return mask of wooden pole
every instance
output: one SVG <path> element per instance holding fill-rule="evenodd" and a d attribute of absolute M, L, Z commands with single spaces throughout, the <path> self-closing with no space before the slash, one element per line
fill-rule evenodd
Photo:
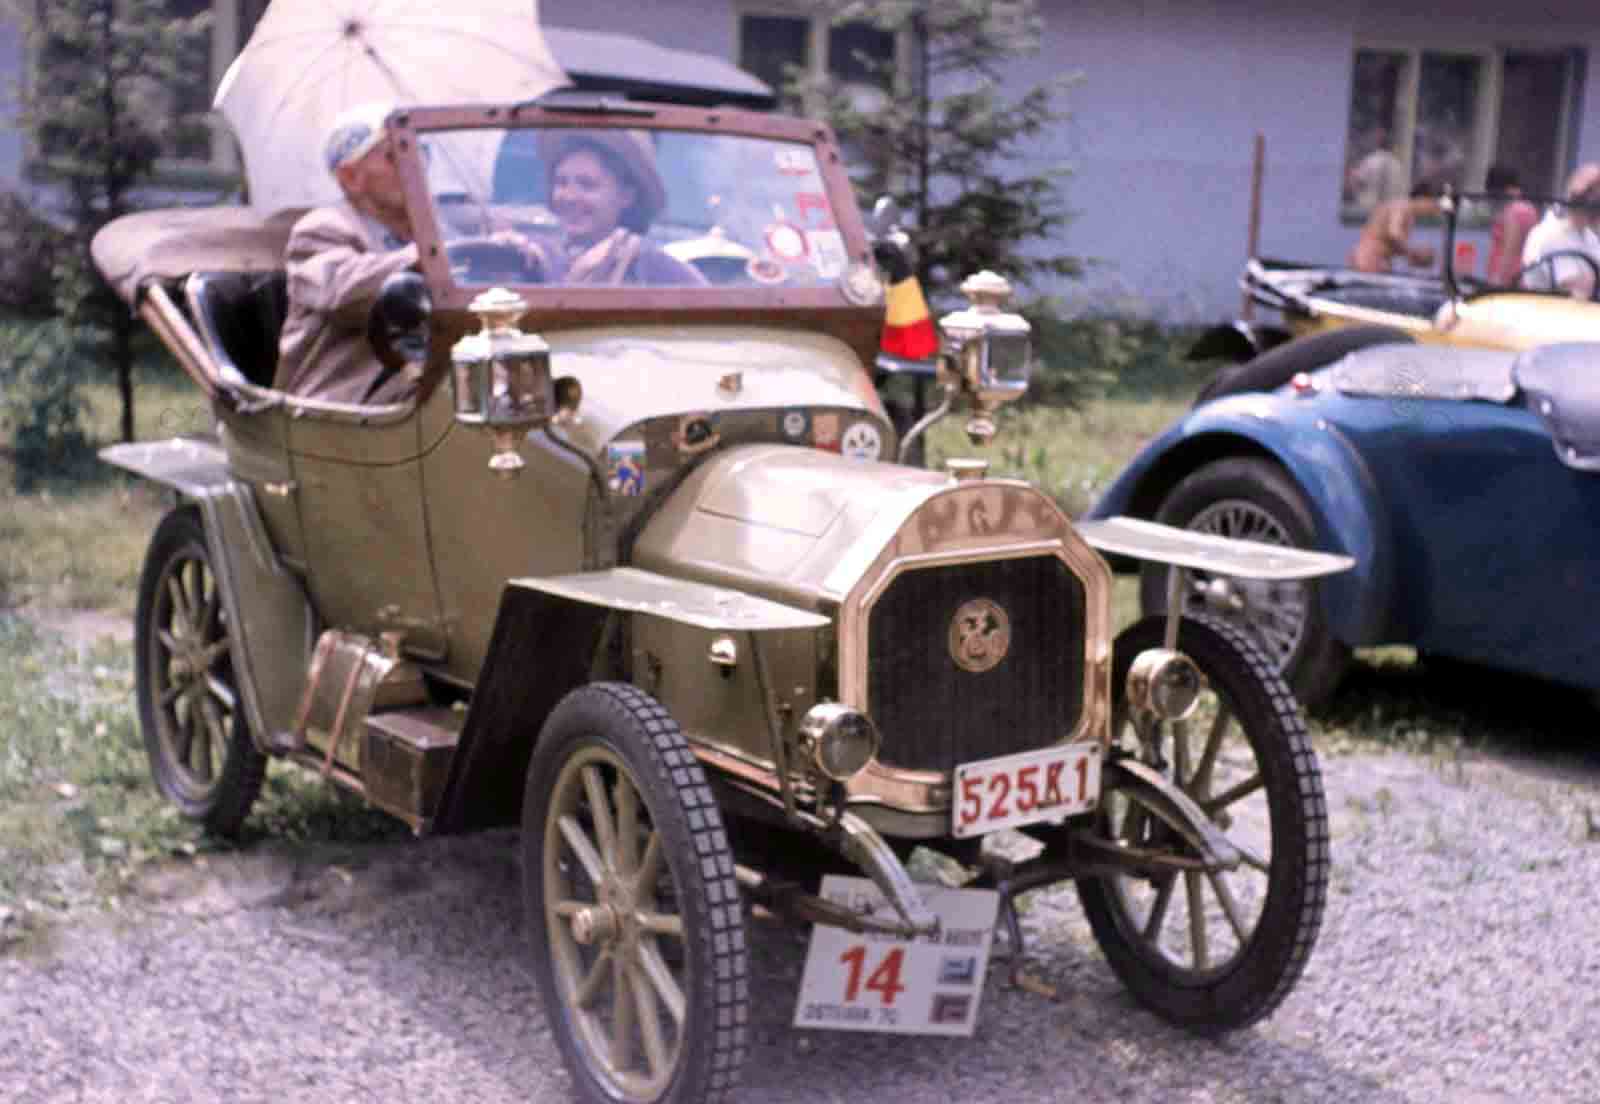
<path fill-rule="evenodd" d="M 1253 259 L 1258 255 L 1264 170 L 1264 135 L 1258 131 L 1254 137 L 1247 244 L 1247 257 Z M 1242 293 L 1241 316 L 1244 320 L 1252 320 L 1254 316 L 1254 304 L 1248 292 Z"/>

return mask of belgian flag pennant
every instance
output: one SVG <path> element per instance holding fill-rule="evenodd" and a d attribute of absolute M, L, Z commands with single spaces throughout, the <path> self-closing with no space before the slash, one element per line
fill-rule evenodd
<path fill-rule="evenodd" d="M 880 351 L 891 356 L 911 360 L 925 360 L 935 356 L 939 348 L 939 339 L 919 281 L 904 251 L 884 242 L 874 253 L 887 278 L 886 311 L 880 342 Z"/>

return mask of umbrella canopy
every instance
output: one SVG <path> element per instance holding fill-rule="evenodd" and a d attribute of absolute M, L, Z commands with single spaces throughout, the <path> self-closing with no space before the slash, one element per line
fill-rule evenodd
<path fill-rule="evenodd" d="M 322 158 L 328 126 L 344 109 L 361 103 L 384 102 L 402 106 L 524 100 L 568 82 L 547 47 L 538 23 L 536 0 L 278 0 L 273 0 L 220 84 L 215 105 L 231 123 L 242 148 L 252 207 L 263 213 L 319 205 L 336 200 L 340 193 Z"/>

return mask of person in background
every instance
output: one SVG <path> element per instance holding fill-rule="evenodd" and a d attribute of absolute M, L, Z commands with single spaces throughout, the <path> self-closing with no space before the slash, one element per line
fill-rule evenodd
<path fill-rule="evenodd" d="M 1596 290 L 1596 275 L 1600 270 L 1600 236 L 1595 229 L 1600 217 L 1600 163 L 1588 163 L 1579 167 L 1568 180 L 1564 204 L 1551 208 L 1529 232 L 1522 251 L 1523 285 L 1531 288 L 1561 290 L 1576 298 L 1592 299 Z"/>
<path fill-rule="evenodd" d="M 1409 240 L 1416 218 L 1440 214 L 1440 187 L 1435 181 L 1421 181 L 1413 190 L 1409 198 L 1387 200 L 1379 204 L 1370 214 L 1348 259 L 1349 266 L 1358 271 L 1372 273 L 1391 273 L 1395 258 L 1403 258 L 1413 266 L 1424 267 L 1432 264 L 1436 253 L 1430 244 L 1412 245 Z"/>
<path fill-rule="evenodd" d="M 1495 217 L 1490 229 L 1490 248 L 1486 276 L 1490 283 L 1499 286 L 1512 286 L 1521 272 L 1523 249 L 1527 236 L 1540 217 L 1532 202 L 1525 200 L 1516 169 L 1496 164 L 1488 170 L 1486 185 L 1488 191 L 1505 199 Z"/>
<path fill-rule="evenodd" d="M 1363 210 L 1370 211 L 1386 201 L 1405 197 L 1405 169 L 1399 159 L 1389 148 L 1389 133 L 1386 127 L 1377 126 L 1368 133 L 1366 144 L 1369 151 L 1348 171 L 1347 188 L 1355 205 Z"/>
<path fill-rule="evenodd" d="M 288 308 L 280 339 L 275 389 L 332 402 L 359 404 L 397 403 L 410 398 L 416 384 L 403 373 L 388 371 L 367 338 L 368 317 L 386 277 L 419 264 L 395 158 L 384 124 L 392 108 L 385 104 L 364 104 L 346 110 L 333 121 L 324 145 L 324 159 L 345 197 L 340 203 L 311 210 L 294 224 L 287 246 Z"/>

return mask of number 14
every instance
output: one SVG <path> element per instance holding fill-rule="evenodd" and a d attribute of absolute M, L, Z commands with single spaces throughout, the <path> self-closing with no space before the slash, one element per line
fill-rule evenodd
<path fill-rule="evenodd" d="M 876 967 L 867 977 L 864 988 L 868 992 L 880 993 L 882 1003 L 885 1007 L 892 1006 L 898 994 L 906 988 L 900 979 L 904 956 L 904 948 L 895 948 L 890 950 Z M 848 966 L 849 970 L 844 999 L 846 1003 L 855 1001 L 863 989 L 862 976 L 866 971 L 867 947 L 858 944 L 841 954 L 840 961 Z"/>

